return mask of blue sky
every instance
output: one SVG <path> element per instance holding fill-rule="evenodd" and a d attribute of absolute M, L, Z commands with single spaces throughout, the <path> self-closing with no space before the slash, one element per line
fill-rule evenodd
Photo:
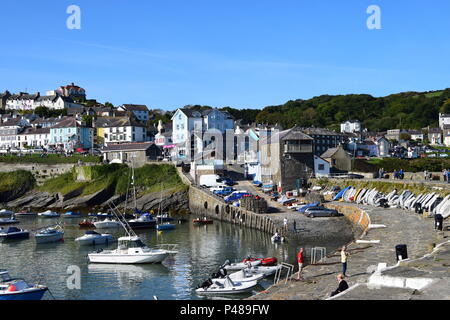
<path fill-rule="evenodd" d="M 201 104 L 221 107 L 256 108 L 283 103 L 291 99 L 306 99 L 323 94 L 369 93 L 375 96 L 381 96 L 402 91 L 422 91 L 442 89 L 450 86 L 450 2 L 446 0 L 425 1 L 421 0 L 350 0 L 234 1 L 189 0 L 179 1 L 44 0 L 40 1 L 2 0 L 0 63 L 0 90 L 42 92 L 73 82 L 85 88 L 89 98 L 95 98 L 101 102 L 146 104 L 151 108 L 161 108 L 169 110 L 189 104 Z M 366 27 L 367 7 L 374 4 L 381 8 L 382 30 L 370 30 Z M 81 8 L 81 30 L 66 29 L 67 7 L 74 4 Z"/>

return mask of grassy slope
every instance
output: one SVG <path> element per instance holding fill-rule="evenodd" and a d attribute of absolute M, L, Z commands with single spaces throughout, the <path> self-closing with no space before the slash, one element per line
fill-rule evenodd
<path fill-rule="evenodd" d="M 93 180 L 84 182 L 76 181 L 76 172 L 64 174 L 53 179 L 47 180 L 38 190 L 54 193 L 59 192 L 66 194 L 82 187 L 82 195 L 89 195 L 107 188 L 111 188 L 115 194 L 125 194 L 129 185 L 131 171 L 126 165 L 104 165 L 82 168 L 86 176 L 90 176 Z M 179 177 L 174 167 L 170 165 L 146 165 L 135 170 L 136 186 L 141 194 L 159 191 L 162 185 L 163 189 L 170 190 L 174 192 L 183 190 L 186 188 Z"/>
<path fill-rule="evenodd" d="M 23 170 L 11 172 L 4 172 L 0 173 L 0 192 L 5 192 L 19 189 L 23 186 L 27 184 L 31 187 L 35 185 L 35 180 L 31 173 Z"/>
<path fill-rule="evenodd" d="M 53 164 L 72 163 L 76 163 L 80 161 L 84 163 L 101 163 L 101 158 L 97 156 L 86 156 L 76 155 L 68 157 L 61 155 L 54 154 L 50 154 L 42 158 L 39 154 L 32 154 L 19 156 L 10 154 L 8 155 L 0 155 L 0 162 L 9 163 L 34 163 Z"/>

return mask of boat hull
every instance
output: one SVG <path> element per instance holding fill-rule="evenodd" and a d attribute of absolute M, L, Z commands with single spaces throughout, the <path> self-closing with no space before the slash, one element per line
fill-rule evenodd
<path fill-rule="evenodd" d="M 81 245 L 96 245 L 112 243 L 113 242 L 113 238 L 111 237 L 104 237 L 100 238 L 94 238 L 80 239 L 76 239 L 76 243 L 77 242 Z"/>
<path fill-rule="evenodd" d="M 128 254 L 111 254 L 93 253 L 88 255 L 89 261 L 92 263 L 115 264 L 145 264 L 160 263 L 168 257 L 169 253 L 165 252 L 163 253 L 141 254 L 134 255 Z"/>
<path fill-rule="evenodd" d="M 14 240 L 19 240 L 28 239 L 29 237 L 29 233 L 27 232 L 21 232 L 19 233 L 11 233 L 6 235 L 2 234 L 0 234 L 0 243 L 1 241 Z"/>
<path fill-rule="evenodd" d="M 0 300 L 41 300 L 48 289 L 49 288 L 46 287 L 42 288 L 33 288 L 22 291 L 15 292 L 1 293 L 0 294 Z"/>
<path fill-rule="evenodd" d="M 101 221 L 103 222 L 98 222 L 94 223 L 95 228 L 98 229 L 110 229 L 122 227 L 120 223 L 112 222 L 105 222 Z"/>
<path fill-rule="evenodd" d="M 146 222 L 132 222 L 128 221 L 129 226 L 133 229 L 137 229 L 156 228 L 156 221 Z"/>
<path fill-rule="evenodd" d="M 42 236 L 36 235 L 35 238 L 37 244 L 50 243 L 57 242 L 62 240 L 64 236 L 64 234 L 54 234 L 56 235 Z"/>

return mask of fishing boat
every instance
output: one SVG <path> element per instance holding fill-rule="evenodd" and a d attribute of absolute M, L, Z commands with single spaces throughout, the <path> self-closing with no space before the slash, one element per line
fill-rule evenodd
<path fill-rule="evenodd" d="M 30 286 L 24 279 L 12 279 L 9 275 L 8 271 L 4 270 L 0 270 L 0 300 L 41 300 L 45 293 L 48 289 L 48 287 L 41 285 L 35 284 Z"/>
<path fill-rule="evenodd" d="M 240 262 L 232 263 L 228 260 L 224 263 L 223 267 L 225 270 L 230 271 L 238 271 L 249 267 L 262 265 L 261 264 L 261 261 L 259 260 L 244 262 Z"/>
<path fill-rule="evenodd" d="M 93 231 L 86 231 L 85 235 L 82 236 L 75 239 L 75 241 L 79 243 L 81 245 L 94 245 L 105 244 L 113 242 L 114 240 L 112 235 L 107 233 L 103 234 Z"/>
<path fill-rule="evenodd" d="M 58 228 L 50 227 L 49 227 L 35 234 L 35 239 L 37 244 L 50 243 L 61 241 L 63 240 L 64 235 L 64 231 Z"/>
<path fill-rule="evenodd" d="M 60 214 L 56 212 L 54 212 L 50 210 L 43 212 L 38 214 L 39 217 L 44 218 L 55 218 L 60 217 Z"/>
<path fill-rule="evenodd" d="M 210 281 L 205 281 L 202 285 L 195 290 L 198 295 L 223 295 L 236 294 L 248 292 L 252 290 L 258 283 L 257 281 L 241 282 L 236 281 L 232 281 L 228 275 L 223 281 L 212 281 L 211 279 L 207 279 Z"/>
<path fill-rule="evenodd" d="M 6 209 L 2 209 L 1 211 L 0 209 L 0 217 L 9 217 L 14 215 L 14 212 Z"/>
<path fill-rule="evenodd" d="M 205 217 L 203 218 L 198 218 L 193 220 L 193 223 L 198 225 L 202 225 L 213 224 L 214 221 L 212 219 L 208 219 Z"/>
<path fill-rule="evenodd" d="M 121 222 L 119 221 L 113 220 L 109 218 L 104 219 L 106 220 L 101 221 L 97 221 L 92 224 L 98 229 L 107 229 L 120 228 L 121 226 Z"/>
<path fill-rule="evenodd" d="M 0 218 L 0 225 L 8 225 L 17 224 L 21 222 L 15 218 L 13 214 L 10 218 Z"/>
<path fill-rule="evenodd" d="M 81 214 L 77 212 L 75 212 L 69 211 L 62 215 L 63 218 L 80 218 L 81 216 Z"/>
<path fill-rule="evenodd" d="M 257 261 L 261 261 L 261 266 L 271 266 L 276 265 L 278 261 L 276 257 L 264 258 L 257 258 L 249 257 L 245 259 L 242 262 Z"/>
<path fill-rule="evenodd" d="M 148 213 L 143 213 L 139 218 L 133 219 L 127 221 L 131 228 L 134 229 L 154 228 L 156 226 L 157 222 L 153 217 L 153 216 Z"/>
<path fill-rule="evenodd" d="M 17 240 L 28 239 L 29 237 L 29 232 L 30 231 L 21 229 L 14 227 L 9 227 L 8 229 L 0 228 L 0 241 L 13 240 Z"/>
<path fill-rule="evenodd" d="M 95 228 L 95 226 L 93 222 L 86 219 L 83 220 L 83 221 L 79 223 L 80 228 Z"/>

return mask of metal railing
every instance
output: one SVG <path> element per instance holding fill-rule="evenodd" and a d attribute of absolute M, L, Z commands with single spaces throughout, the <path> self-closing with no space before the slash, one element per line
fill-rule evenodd
<path fill-rule="evenodd" d="M 286 285 L 288 281 L 290 276 L 292 276 L 294 271 L 294 265 L 283 262 L 282 264 L 281 262 L 281 268 L 277 269 L 277 270 L 274 277 L 274 284 L 276 284 L 280 282 L 280 280 L 283 269 L 287 270 L 286 279 L 285 278 L 285 283 Z"/>
<path fill-rule="evenodd" d="M 326 248 L 324 247 L 315 247 L 311 249 L 311 264 L 317 264 L 315 263 L 322 261 L 325 257 L 326 259 Z M 317 254 L 319 254 L 319 259 L 317 259 Z"/>

